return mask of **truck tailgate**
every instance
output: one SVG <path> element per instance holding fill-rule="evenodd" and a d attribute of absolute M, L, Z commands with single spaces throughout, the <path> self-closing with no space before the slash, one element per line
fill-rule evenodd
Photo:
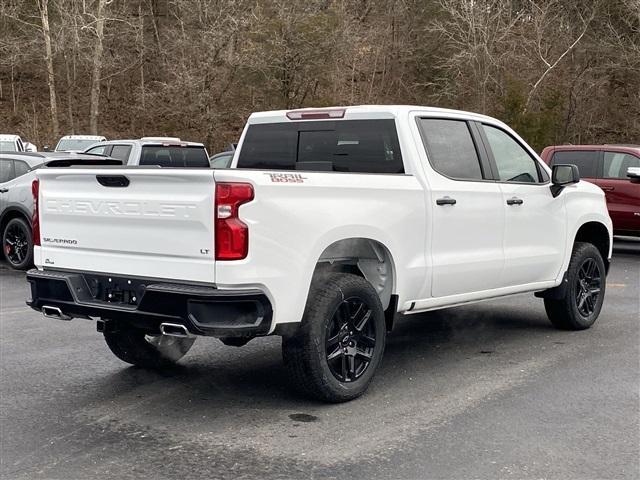
<path fill-rule="evenodd" d="M 38 267 L 99 272 L 164 279 L 214 283 L 214 184 L 213 171 L 204 169 L 140 169 L 134 168 L 72 169 L 38 169 L 39 189 L 39 211 L 41 248 L 36 247 L 34 260 Z"/>

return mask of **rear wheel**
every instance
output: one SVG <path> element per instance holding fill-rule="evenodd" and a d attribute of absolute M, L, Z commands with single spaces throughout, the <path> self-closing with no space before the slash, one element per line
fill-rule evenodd
<path fill-rule="evenodd" d="M 301 326 L 295 336 L 283 338 L 283 358 L 292 380 L 298 389 L 309 396 L 330 402 L 344 402 L 362 395 L 368 387 L 383 356 L 386 331 L 382 306 L 375 290 L 364 278 L 350 274 L 330 274 L 312 287 Z"/>
<path fill-rule="evenodd" d="M 3 252 L 8 263 L 11 268 L 22 270 L 29 268 L 33 262 L 33 242 L 30 228 L 26 221 L 21 218 L 13 218 L 7 224 L 2 235 L 2 240 Z"/>
<path fill-rule="evenodd" d="M 151 334 L 139 329 L 127 327 L 111 332 L 105 332 L 104 337 L 108 347 L 120 360 L 140 367 L 153 369 L 165 367 L 175 363 L 187 353 L 195 341 L 195 337 L 176 337 L 159 334 Z"/>
<path fill-rule="evenodd" d="M 604 299 L 606 285 L 605 266 L 600 252 L 593 244 L 579 242 L 575 244 L 567 273 L 567 286 L 564 299 L 544 299 L 545 307 L 548 317 L 554 326 L 561 329 L 570 330 L 581 330 L 589 328 L 594 324 L 600 313 Z"/>

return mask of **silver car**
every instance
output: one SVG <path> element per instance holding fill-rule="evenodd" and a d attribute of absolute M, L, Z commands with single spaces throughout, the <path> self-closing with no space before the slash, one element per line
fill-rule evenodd
<path fill-rule="evenodd" d="M 32 182 L 35 176 L 33 171 L 56 160 L 72 163 L 85 162 L 91 163 L 106 162 L 121 163 L 108 159 L 91 155 L 48 152 L 31 153 L 21 152 L 0 153 L 0 233 L 2 241 L 2 254 L 11 268 L 18 269 L 25 269 L 31 266 L 33 259 L 33 241 L 31 227 L 31 222 L 33 210 Z"/>

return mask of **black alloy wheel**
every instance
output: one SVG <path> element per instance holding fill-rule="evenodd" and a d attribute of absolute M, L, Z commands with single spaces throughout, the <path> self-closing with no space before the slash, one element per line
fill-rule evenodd
<path fill-rule="evenodd" d="M 580 267 L 576 279 L 576 306 L 580 314 L 586 318 L 593 314 L 595 310 L 601 290 L 602 282 L 602 275 L 595 259 L 591 258 L 587 258 Z"/>
<path fill-rule="evenodd" d="M 350 273 L 330 272 L 316 277 L 312 283 L 302 320 L 298 328 L 283 337 L 282 349 L 284 362 L 293 384 L 301 393 L 320 400 L 334 403 L 349 401 L 363 394 L 369 386 L 382 359 L 386 341 L 386 327 L 384 310 L 377 292 L 365 278 Z"/>
<path fill-rule="evenodd" d="M 555 327 L 566 330 L 582 330 L 590 328 L 598 318 L 604 302 L 606 287 L 606 267 L 601 253 L 595 245 L 585 242 L 575 242 L 568 268 L 565 274 L 566 284 L 561 291 L 562 296 L 545 298 L 544 303 L 546 312 L 550 320 Z"/>
<path fill-rule="evenodd" d="M 376 345 L 376 327 L 375 322 L 371 321 L 372 315 L 372 309 L 363 298 L 351 297 L 340 303 L 327 326 L 326 340 L 325 342 L 327 363 L 332 374 L 341 382 L 352 382 L 362 376 L 367 369 L 371 362 Z"/>
<path fill-rule="evenodd" d="M 3 233 L 2 240 L 3 253 L 10 266 L 15 269 L 24 269 L 30 267 L 32 262 L 32 245 L 31 232 L 26 222 L 19 218 L 14 218 L 8 222 Z"/>

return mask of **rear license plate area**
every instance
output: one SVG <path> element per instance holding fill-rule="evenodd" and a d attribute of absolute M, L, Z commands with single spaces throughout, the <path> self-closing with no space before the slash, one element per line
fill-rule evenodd
<path fill-rule="evenodd" d="M 145 285 L 139 280 L 132 278 L 97 275 L 85 275 L 85 280 L 93 300 L 103 302 L 124 306 L 138 306 L 145 289 Z"/>

